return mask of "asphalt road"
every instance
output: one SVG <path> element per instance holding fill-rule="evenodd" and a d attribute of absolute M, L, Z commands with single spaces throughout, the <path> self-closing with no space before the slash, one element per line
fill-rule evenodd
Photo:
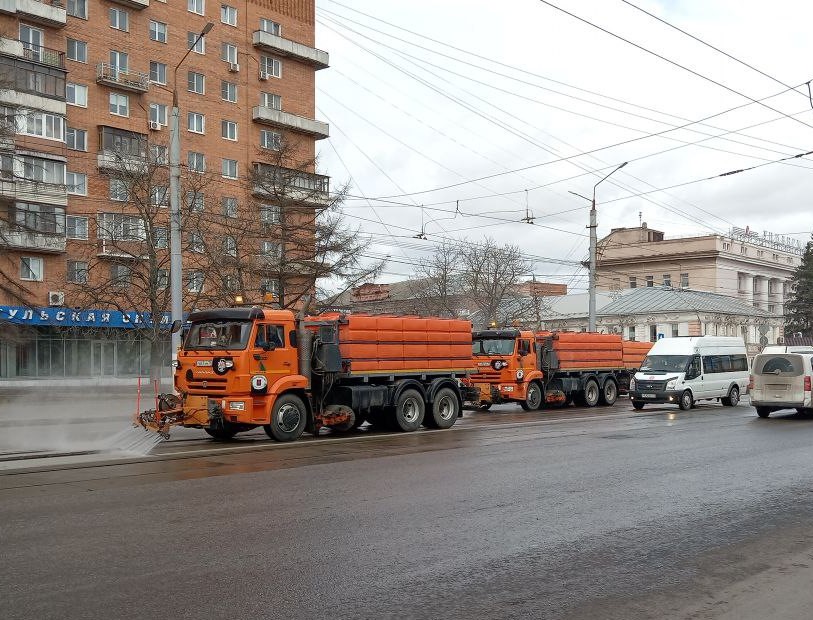
<path fill-rule="evenodd" d="M 788 414 L 759 420 L 751 407 L 702 406 L 692 411 L 650 407 L 637 413 L 624 401 L 611 408 L 534 413 L 501 411 L 469 413 L 453 430 L 399 435 L 360 434 L 277 445 L 254 436 L 235 444 L 218 444 L 189 437 L 160 445 L 152 457 L 123 459 L 95 456 L 93 462 L 38 461 L 0 473 L 0 596 L 5 618 L 809 618 L 813 535 L 809 527 L 813 513 L 813 418 Z"/>

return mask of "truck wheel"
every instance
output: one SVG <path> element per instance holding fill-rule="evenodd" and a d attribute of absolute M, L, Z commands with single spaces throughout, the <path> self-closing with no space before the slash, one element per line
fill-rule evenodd
<path fill-rule="evenodd" d="M 645 403 L 641 401 L 632 401 L 632 405 L 635 410 L 642 410 L 644 407 Z"/>
<path fill-rule="evenodd" d="M 761 418 L 768 418 L 771 412 L 770 408 L 766 407 L 756 407 L 757 415 Z"/>
<path fill-rule="evenodd" d="M 727 397 L 721 398 L 721 403 L 725 406 L 737 406 L 739 402 L 740 398 L 739 389 L 737 386 L 732 386 Z"/>
<path fill-rule="evenodd" d="M 227 427 L 207 427 L 203 429 L 209 436 L 218 441 L 227 441 L 233 438 L 237 431 L 234 429 Z"/>
<path fill-rule="evenodd" d="M 694 400 L 691 391 L 685 390 L 681 395 L 679 401 L 679 408 L 682 410 L 687 410 L 691 409 L 694 405 Z"/>
<path fill-rule="evenodd" d="M 425 404 L 422 396 L 416 389 L 406 389 L 399 396 L 396 403 L 393 419 L 395 430 L 410 432 L 418 429 L 421 425 L 423 421 L 425 412 Z"/>
<path fill-rule="evenodd" d="M 429 415 L 425 415 L 423 422 L 428 428 L 445 429 L 450 428 L 456 422 L 460 408 L 456 394 L 451 388 L 441 388 L 435 395 Z"/>
<path fill-rule="evenodd" d="M 583 399 L 586 406 L 593 407 L 597 405 L 599 401 L 601 392 L 597 382 L 595 379 L 590 379 L 585 383 Z"/>
<path fill-rule="evenodd" d="M 607 379 L 604 384 L 603 390 L 601 391 L 600 398 L 601 404 L 609 406 L 614 404 L 616 402 L 618 395 L 618 387 L 616 383 L 613 379 Z"/>
<path fill-rule="evenodd" d="M 277 398 L 272 411 L 270 424 L 263 426 L 266 433 L 276 441 L 284 442 L 296 440 L 303 432 L 307 423 L 307 410 L 302 399 L 293 394 L 286 394 Z"/>
<path fill-rule="evenodd" d="M 542 389 L 538 382 L 534 381 L 528 385 L 525 401 L 520 401 L 521 408 L 526 411 L 537 410 L 541 408 L 543 401 L 543 394 Z"/>

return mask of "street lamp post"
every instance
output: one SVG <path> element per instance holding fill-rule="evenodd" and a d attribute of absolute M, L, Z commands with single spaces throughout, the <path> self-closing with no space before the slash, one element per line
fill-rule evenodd
<path fill-rule="evenodd" d="M 181 253 L 181 220 L 180 197 L 180 118 L 178 103 L 177 76 L 179 67 L 199 41 L 213 28 L 214 24 L 209 21 L 175 67 L 174 72 L 173 97 L 170 121 L 170 148 L 169 157 L 170 179 L 170 291 L 171 303 L 171 317 L 173 322 L 177 320 L 183 322 L 182 262 Z M 181 343 L 181 331 L 179 330 L 171 335 L 171 350 L 173 363 L 177 358 L 177 353 Z"/>
<path fill-rule="evenodd" d="M 596 199 L 596 187 L 610 176 L 625 166 L 629 162 L 624 162 L 602 178 L 594 185 L 591 203 L 590 220 L 588 228 L 590 229 L 589 238 L 589 274 L 588 295 L 589 299 L 588 316 L 588 332 L 596 332 L 596 265 L 597 243 L 597 222 Z M 582 198 L 588 199 L 574 192 L 570 192 Z"/>

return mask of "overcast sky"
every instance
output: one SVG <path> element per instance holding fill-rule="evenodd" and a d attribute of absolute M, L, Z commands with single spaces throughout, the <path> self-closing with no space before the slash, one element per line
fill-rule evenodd
<path fill-rule="evenodd" d="M 449 238 L 481 242 L 485 236 L 520 245 L 535 261 L 534 272 L 539 279 L 566 282 L 574 292 L 586 289 L 586 271 L 577 265 L 587 257 L 589 203 L 569 191 L 591 197 L 594 183 L 621 163 L 630 163 L 597 187 L 599 239 L 615 227 L 637 226 L 640 220 L 670 236 L 727 233 L 733 226 L 790 235 L 805 242 L 813 229 L 813 156 L 771 163 L 813 149 L 813 111 L 805 83 L 813 77 L 813 4 L 805 0 L 631 0 L 633 4 L 767 74 L 762 75 L 618 0 L 553 0 L 549 2 L 609 32 L 604 32 L 539 0 L 317 0 L 317 47 L 330 52 L 330 68 L 317 73 L 317 118 L 329 122 L 331 137 L 318 143 L 321 171 L 331 176 L 333 187 L 351 183 L 345 210 L 349 222 L 374 238 L 371 256 L 390 256 L 383 282 L 408 278 L 418 257 Z M 709 180 L 702 179 L 755 166 L 759 168 Z M 526 204 L 535 224 L 525 224 Z"/>

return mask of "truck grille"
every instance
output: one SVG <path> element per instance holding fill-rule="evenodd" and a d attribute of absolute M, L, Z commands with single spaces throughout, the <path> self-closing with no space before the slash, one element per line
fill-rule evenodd
<path fill-rule="evenodd" d="M 195 378 L 187 381 L 188 387 L 189 393 L 206 394 L 217 392 L 225 392 L 227 387 L 228 380 L 226 378 L 216 377 L 217 378 L 208 377 L 204 379 L 200 378 Z"/>
<path fill-rule="evenodd" d="M 636 380 L 636 391 L 663 391 L 666 385 L 666 381 L 656 381 L 640 380 Z"/>
<path fill-rule="evenodd" d="M 501 372 L 497 371 L 485 372 L 481 370 L 475 374 L 471 375 L 472 379 L 476 381 L 497 381 L 501 379 Z"/>

